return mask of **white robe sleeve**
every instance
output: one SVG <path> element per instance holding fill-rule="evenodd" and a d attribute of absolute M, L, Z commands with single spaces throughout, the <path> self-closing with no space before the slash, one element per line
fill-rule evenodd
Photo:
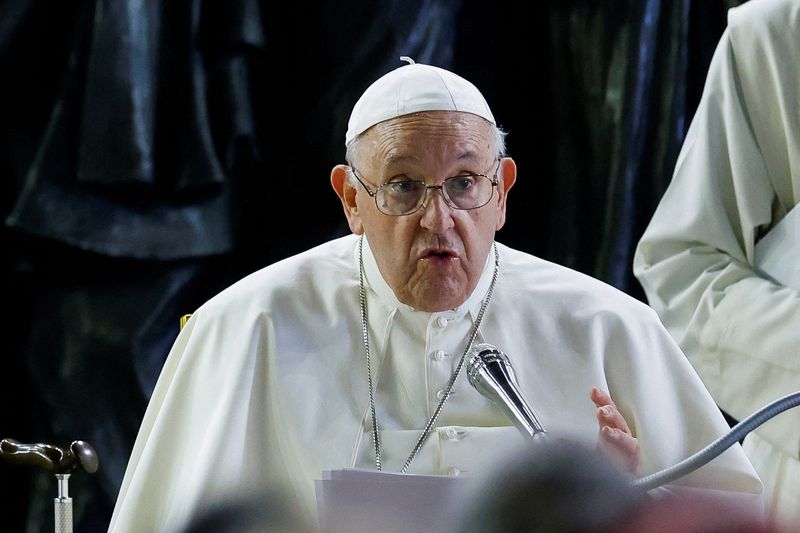
<path fill-rule="evenodd" d="M 269 353 L 274 344 L 269 316 L 250 312 L 223 314 L 213 307 L 204 307 L 194 314 L 180 334 L 169 355 L 148 406 L 125 475 L 109 529 L 113 532 L 175 531 L 210 502 L 217 502 L 243 494 L 263 492 L 263 480 L 268 479 L 275 494 L 287 496 L 300 493 L 288 471 L 295 470 L 293 431 L 268 431 L 264 429 L 287 427 L 282 415 L 279 387 L 271 373 Z M 297 506 L 309 505 L 301 498 L 292 498 Z"/>
<path fill-rule="evenodd" d="M 754 271 L 754 248 L 757 241 L 798 203 L 800 188 L 800 3 L 766 0 L 731 10 L 728 26 L 713 57 L 702 100 L 689 130 L 672 181 L 636 251 L 634 271 L 644 287 L 649 300 L 694 365 L 719 405 L 740 420 L 770 401 L 800 389 L 800 296 L 796 290 L 778 285 Z M 800 410 L 795 409 L 779 416 L 757 430 L 760 436 L 795 459 L 800 452 Z M 799 261 L 799 248 L 786 249 L 786 261 Z"/>

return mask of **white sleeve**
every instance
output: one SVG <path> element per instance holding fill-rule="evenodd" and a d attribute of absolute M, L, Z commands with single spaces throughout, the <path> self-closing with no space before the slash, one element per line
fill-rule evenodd
<path fill-rule="evenodd" d="M 646 309 L 637 316 L 623 316 L 623 321 L 616 325 L 610 318 L 606 319 L 607 340 L 604 367 L 609 392 L 637 438 L 641 448 L 641 474 L 646 475 L 674 465 L 697 452 L 730 430 L 703 384 L 675 342 L 664 329 L 651 309 Z M 703 467 L 655 491 L 688 493 L 694 490 L 711 491 L 728 500 L 734 500 L 760 510 L 762 503 L 762 485 L 738 443 Z"/>
<path fill-rule="evenodd" d="M 266 479 L 273 490 L 295 494 L 286 448 L 296 448 L 290 433 L 276 430 L 287 425 L 281 423 L 281 406 L 274 377 L 269 371 L 269 351 L 274 350 L 271 320 L 265 316 L 255 319 L 245 313 L 221 313 L 216 309 L 204 306 L 194 314 L 179 336 L 168 357 L 148 406 L 130 458 L 109 528 L 110 532 L 174 531 L 181 527 L 207 504 L 246 494 L 263 492 Z"/>

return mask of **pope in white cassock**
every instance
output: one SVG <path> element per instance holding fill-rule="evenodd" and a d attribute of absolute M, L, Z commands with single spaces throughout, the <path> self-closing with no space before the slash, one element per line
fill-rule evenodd
<path fill-rule="evenodd" d="M 386 471 L 450 475 L 472 472 L 493 455 L 482 451 L 523 439 L 504 414 L 469 385 L 459 363 L 473 341 L 495 344 L 511 357 L 523 394 L 537 410 L 549 432 L 594 441 L 619 468 L 634 475 L 648 474 L 676 463 L 727 431 L 727 426 L 695 372 L 649 308 L 597 280 L 496 243 L 493 236 L 505 223 L 507 197 L 517 177 L 515 162 L 504 154 L 504 139 L 484 98 L 472 84 L 448 71 L 412 63 L 392 71 L 368 88 L 354 107 L 346 136 L 347 164 L 333 168 L 330 178 L 353 233 L 262 269 L 225 290 L 196 311 L 174 345 L 153 394 L 130 459 L 110 527 L 112 531 L 166 531 L 180 526 L 206 503 L 228 496 L 266 488 L 287 495 L 310 525 L 316 522 L 314 483 L 323 470 L 352 467 L 376 468 L 376 456 Z M 760 500 L 761 484 L 738 445 L 703 468 L 658 492 L 705 490 L 756 503 Z"/>

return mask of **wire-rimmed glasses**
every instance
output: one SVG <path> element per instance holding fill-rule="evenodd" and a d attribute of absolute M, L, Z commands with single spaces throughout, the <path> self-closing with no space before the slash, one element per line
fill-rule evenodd
<path fill-rule="evenodd" d="M 498 184 L 497 174 L 500 162 L 499 161 L 492 178 L 484 174 L 463 173 L 446 179 L 439 185 L 427 185 L 423 180 L 407 179 L 394 179 L 384 183 L 374 191 L 359 176 L 355 168 L 351 167 L 354 177 L 375 200 L 378 210 L 387 215 L 394 216 L 409 215 L 419 210 L 426 202 L 429 190 L 436 189 L 440 192 L 446 204 L 454 209 L 463 210 L 471 210 L 486 206 L 493 196 L 494 189 Z"/>

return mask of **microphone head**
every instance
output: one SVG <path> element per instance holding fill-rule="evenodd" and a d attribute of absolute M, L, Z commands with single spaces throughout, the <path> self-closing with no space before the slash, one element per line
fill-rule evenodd
<path fill-rule="evenodd" d="M 490 380 L 495 382 L 510 380 L 516 384 L 516 377 L 508 357 L 494 345 L 486 343 L 474 344 L 468 355 L 467 370 L 468 382 L 486 396 L 486 381 Z"/>
<path fill-rule="evenodd" d="M 531 437 L 538 437 L 546 433 L 536 414 L 526 402 L 519 388 L 515 374 L 508 358 L 503 352 L 493 345 L 485 343 L 480 343 L 473 346 L 468 354 L 467 375 L 470 384 L 483 396 L 500 407 L 519 430 L 524 434 Z"/>

